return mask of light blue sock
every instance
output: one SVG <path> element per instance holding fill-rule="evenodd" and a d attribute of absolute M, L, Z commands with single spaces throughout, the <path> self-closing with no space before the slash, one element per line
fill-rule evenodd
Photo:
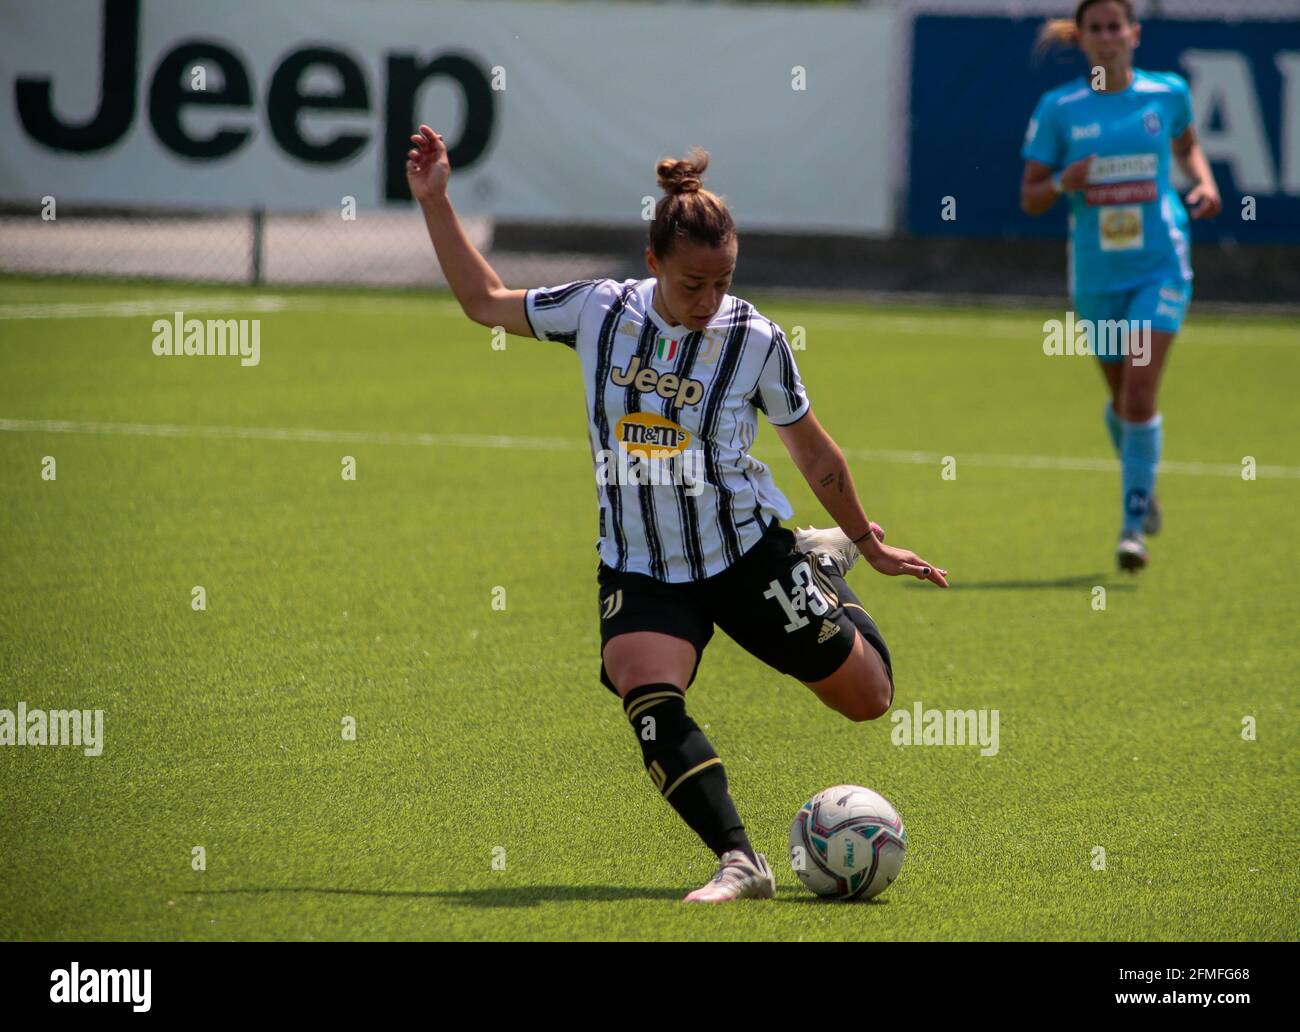
<path fill-rule="evenodd" d="M 1108 399 L 1105 404 L 1104 417 L 1106 426 L 1115 452 L 1118 458 L 1121 454 L 1122 430 L 1122 421 L 1115 411 L 1112 401 Z"/>
<path fill-rule="evenodd" d="M 1122 421 L 1121 459 L 1124 508 L 1124 532 L 1141 531 L 1154 489 L 1157 469 L 1162 449 L 1162 418 L 1158 412 L 1150 421 L 1142 423 Z"/>

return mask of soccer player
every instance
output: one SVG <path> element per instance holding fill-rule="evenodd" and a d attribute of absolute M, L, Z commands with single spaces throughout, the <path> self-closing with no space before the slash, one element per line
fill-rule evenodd
<path fill-rule="evenodd" d="M 911 552 L 883 544 L 884 533 L 866 517 L 842 453 L 812 413 L 790 346 L 779 327 L 745 301 L 727 293 L 739 252 L 736 230 L 725 202 L 701 186 L 709 155 L 697 149 L 688 160 L 661 159 L 656 174 L 663 191 L 650 226 L 645 280 L 585 279 L 549 288 L 509 290 L 466 238 L 446 194 L 450 164 L 440 135 L 422 124 L 409 153 L 407 175 L 446 278 L 468 318 L 485 326 L 555 342 L 576 353 L 583 381 L 599 498 L 598 595 L 602 645 L 601 682 L 620 698 L 655 787 L 720 860 L 716 876 L 685 899 L 710 902 L 773 897 L 776 883 L 766 859 L 751 844 L 731 797 L 721 759 L 686 710 L 685 698 L 715 624 L 754 656 L 807 685 L 823 703 L 856 722 L 885 714 L 893 700 L 892 660 L 879 630 L 844 578 L 859 556 L 883 575 L 908 574 L 946 588 L 946 572 Z M 764 464 L 749 454 L 762 410 L 838 528 L 793 532 L 780 524 L 794 513 Z"/>
<path fill-rule="evenodd" d="M 1065 193 L 1070 205 L 1071 294 L 1077 320 L 1092 325 L 1098 354 L 1109 392 L 1104 419 L 1122 467 L 1122 527 L 1115 557 L 1121 570 L 1138 571 L 1149 563 L 1145 534 L 1158 533 L 1162 519 L 1154 485 L 1162 447 L 1162 420 L 1156 404 L 1160 377 L 1190 300 L 1192 276 L 1187 210 L 1168 180 L 1171 154 L 1193 184 L 1186 197 L 1193 218 L 1212 218 L 1222 207 L 1216 183 L 1195 133 L 1188 83 L 1177 74 L 1136 70 L 1131 63 L 1141 30 L 1128 0 L 1081 0 L 1073 18 L 1048 21 L 1040 34 L 1040 46 L 1078 45 L 1087 57 L 1092 72 L 1042 95 L 1030 122 L 1021 155 L 1026 161 L 1021 187 L 1021 207 L 1028 215 L 1042 215 Z"/>

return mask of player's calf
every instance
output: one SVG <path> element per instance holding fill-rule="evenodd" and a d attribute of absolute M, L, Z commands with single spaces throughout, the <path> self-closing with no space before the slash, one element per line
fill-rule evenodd
<path fill-rule="evenodd" d="M 755 855 L 728 790 L 728 784 L 722 761 L 694 720 L 686 713 L 684 696 L 678 688 L 666 682 L 637 686 L 623 696 L 624 711 L 640 743 L 646 769 L 656 788 L 693 831 L 719 856 L 737 849 L 754 861 Z"/>

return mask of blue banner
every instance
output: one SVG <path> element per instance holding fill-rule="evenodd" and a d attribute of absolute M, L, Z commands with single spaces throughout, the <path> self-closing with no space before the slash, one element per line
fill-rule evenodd
<path fill-rule="evenodd" d="M 1050 213 L 1033 219 L 1019 210 L 1019 189 L 1024 163 L 1019 154 L 1031 113 L 1042 93 L 1088 71 L 1083 55 L 1076 48 L 1034 55 L 1034 41 L 1043 18 L 921 16 L 915 19 L 911 80 L 907 227 L 917 236 L 1024 237 L 1065 236 L 1065 205 L 1058 203 Z M 1214 221 L 1193 220 L 1193 241 L 1232 239 L 1242 244 L 1300 242 L 1300 22 L 1145 20 L 1134 64 L 1150 71 L 1176 71 L 1190 82 L 1197 113 L 1197 127 L 1223 198 L 1224 210 Z"/>

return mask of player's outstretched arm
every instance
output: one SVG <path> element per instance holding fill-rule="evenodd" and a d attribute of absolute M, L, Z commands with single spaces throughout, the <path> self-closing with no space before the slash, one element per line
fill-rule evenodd
<path fill-rule="evenodd" d="M 869 565 L 882 574 L 893 576 L 905 574 L 929 581 L 941 587 L 948 587 L 946 572 L 907 550 L 886 545 L 875 536 L 858 497 L 843 454 L 809 409 L 803 417 L 788 425 L 774 427 L 794 462 L 828 513 L 855 543 Z"/>
<path fill-rule="evenodd" d="M 417 135 L 411 135 L 412 149 L 408 152 L 407 177 L 412 194 L 421 206 L 427 228 L 441 267 L 452 290 L 466 315 L 480 325 L 504 327 L 509 332 L 520 336 L 533 337 L 524 309 L 525 290 L 508 290 L 490 265 L 468 240 L 447 196 L 450 168 L 447 150 L 440 134 L 422 124 Z"/>

